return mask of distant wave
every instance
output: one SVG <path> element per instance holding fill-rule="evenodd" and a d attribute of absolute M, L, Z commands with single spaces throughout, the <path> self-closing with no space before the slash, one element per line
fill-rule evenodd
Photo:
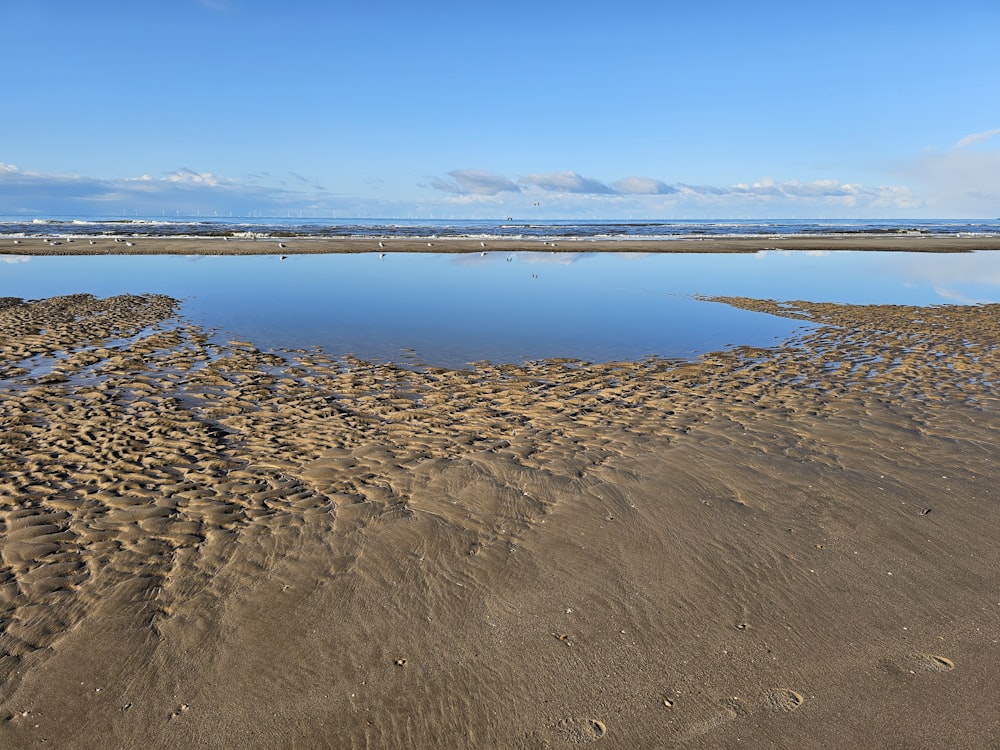
<path fill-rule="evenodd" d="M 701 221 L 663 220 L 577 220 L 527 221 L 448 220 L 252 218 L 158 217 L 0 217 L 0 237 L 60 236 L 211 237 L 228 236 L 417 239 L 423 238 L 492 239 L 654 239 L 663 240 L 708 237 L 812 237 L 826 235 L 886 235 L 909 234 L 974 237 L 1000 237 L 1000 221 L 966 220 L 730 220 Z"/>

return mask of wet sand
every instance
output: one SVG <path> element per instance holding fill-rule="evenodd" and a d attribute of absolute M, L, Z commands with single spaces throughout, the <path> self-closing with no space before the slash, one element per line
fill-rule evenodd
<path fill-rule="evenodd" d="M 576 239 L 543 240 L 539 239 L 509 240 L 431 239 L 280 238 L 147 238 L 143 237 L 95 238 L 92 246 L 89 238 L 48 238 L 56 244 L 42 238 L 0 238 L 0 254 L 51 255 L 123 254 L 142 255 L 170 254 L 187 255 L 327 254 L 373 252 L 422 252 L 445 253 L 542 251 L 547 252 L 716 253 L 749 253 L 767 250 L 793 250 L 816 251 L 856 250 L 897 252 L 969 252 L 983 250 L 1000 250 L 1000 238 L 909 234 L 905 235 L 829 235 L 810 237 L 701 238 L 669 240 L 615 239 L 602 240 Z"/>
<path fill-rule="evenodd" d="M 1000 421 L 1000 307 L 861 307 L 728 299 L 714 301 L 823 323 L 782 349 L 721 352 L 694 362 L 587 363 L 558 361 L 460 370 L 406 369 L 330 357 L 318 351 L 264 352 L 247 342 L 215 343 L 164 297 L 0 299 L 0 748 L 567 748 L 593 741 L 606 748 L 995 748 L 1000 726 L 998 686 Z"/>

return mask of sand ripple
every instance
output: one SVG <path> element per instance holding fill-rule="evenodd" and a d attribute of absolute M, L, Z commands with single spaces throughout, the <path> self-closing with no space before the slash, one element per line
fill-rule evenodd
<path fill-rule="evenodd" d="M 723 351 L 692 362 L 486 364 L 464 371 L 377 365 L 314 351 L 264 352 L 247 342 L 221 343 L 176 315 L 176 302 L 160 296 L 72 296 L 30 302 L 0 297 L 0 738 L 15 746 L 85 747 L 99 737 L 116 746 L 549 747 L 596 741 L 615 747 L 721 747 L 747 736 L 809 747 L 832 735 L 861 743 L 886 710 L 906 716 L 901 742 L 931 737 L 942 746 L 987 747 L 975 723 L 926 717 L 927 696 L 959 719 L 979 709 L 969 699 L 987 678 L 971 666 L 997 624 L 996 604 L 985 592 L 995 566 L 996 396 L 1000 310 L 995 306 L 930 308 L 836 306 L 727 298 L 716 301 L 821 324 L 784 349 Z M 933 681 L 965 686 L 947 703 Z"/>

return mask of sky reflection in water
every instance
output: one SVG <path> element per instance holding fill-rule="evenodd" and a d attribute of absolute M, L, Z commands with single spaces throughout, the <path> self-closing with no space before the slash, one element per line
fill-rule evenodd
<path fill-rule="evenodd" d="M 772 346 L 791 336 L 803 323 L 695 300 L 692 295 L 735 295 L 774 299 L 919 305 L 1000 301 L 1000 253 L 946 254 L 849 252 L 828 253 L 688 254 L 490 253 L 486 255 L 420 254 L 292 256 L 282 262 L 277 256 L 150 256 L 40 257 L 0 256 L 0 295 L 31 299 L 83 291 L 102 296 L 125 293 L 164 293 L 184 300 L 183 313 L 198 323 L 265 347 L 303 348 L 318 346 L 335 355 L 350 353 L 366 359 L 400 361 L 411 358 L 436 365 L 460 366 L 472 361 L 516 362 L 553 357 L 570 357 L 593 361 L 635 359 L 649 355 L 690 358 L 732 345 Z"/>

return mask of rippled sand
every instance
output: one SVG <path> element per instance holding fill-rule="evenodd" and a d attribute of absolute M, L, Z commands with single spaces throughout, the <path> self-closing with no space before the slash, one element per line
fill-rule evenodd
<path fill-rule="evenodd" d="M 597 365 L 574 362 L 411 370 L 331 357 L 319 351 L 262 352 L 248 342 L 220 343 L 176 314 L 176 302 L 163 296 L 75 296 L 30 302 L 0 297 L 0 748 L 558 748 L 593 742 L 608 748 L 833 747 L 992 747 L 1000 730 L 997 689 L 1000 447 L 997 388 L 1000 307 L 859 307 L 728 299 L 715 301 L 823 324 L 783 349 L 726 351 L 692 363 L 651 360 Z"/>

